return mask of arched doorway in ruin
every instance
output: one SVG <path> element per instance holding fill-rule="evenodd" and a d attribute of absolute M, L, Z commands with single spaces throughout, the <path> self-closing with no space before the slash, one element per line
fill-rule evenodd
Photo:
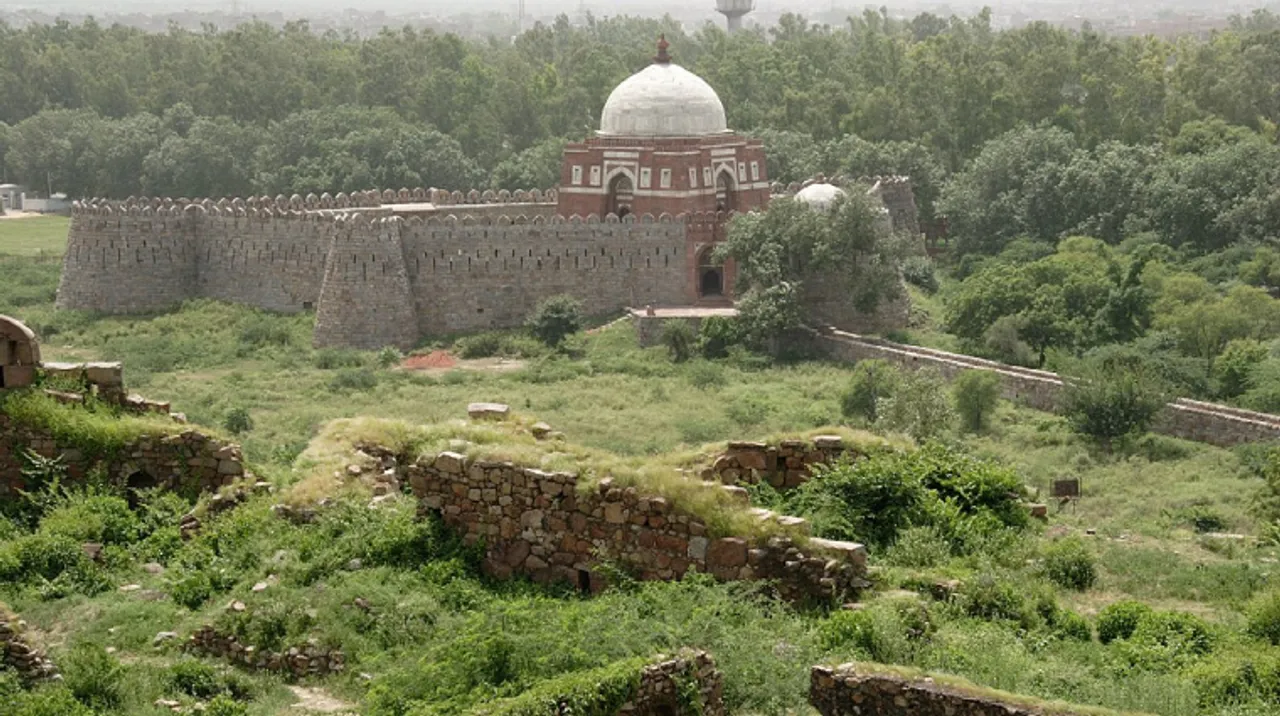
<path fill-rule="evenodd" d="M 724 271 L 723 266 L 716 263 L 713 256 L 714 247 L 708 246 L 698 253 L 697 271 L 698 281 L 698 297 L 718 297 L 724 295 Z"/>
<path fill-rule="evenodd" d="M 39 347 L 33 332 L 21 322 L 8 316 L 0 315 L 0 389 L 22 387 L 30 385 L 35 381 L 35 370 L 40 362 Z"/>
<path fill-rule="evenodd" d="M 127 477 L 125 483 L 126 499 L 131 509 L 135 509 L 139 506 L 141 493 L 159 486 L 159 481 L 155 477 L 143 470 L 136 470 Z"/>
<path fill-rule="evenodd" d="M 621 218 L 631 214 L 634 200 L 634 184 L 630 176 L 624 172 L 620 172 L 611 179 L 608 186 L 608 202 L 606 212 L 614 214 Z"/>

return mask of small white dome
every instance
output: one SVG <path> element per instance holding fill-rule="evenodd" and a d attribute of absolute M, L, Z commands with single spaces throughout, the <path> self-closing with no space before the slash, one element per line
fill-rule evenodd
<path fill-rule="evenodd" d="M 845 196 L 845 190 L 828 183 L 813 183 L 797 192 L 794 199 L 817 209 L 826 210 L 840 197 Z"/>
<path fill-rule="evenodd" d="M 622 82 L 613 90 L 604 107 L 598 134 L 602 136 L 687 137 L 721 134 L 728 132 L 724 108 L 717 94 L 705 80 L 681 67 L 667 62 L 656 62 Z"/>

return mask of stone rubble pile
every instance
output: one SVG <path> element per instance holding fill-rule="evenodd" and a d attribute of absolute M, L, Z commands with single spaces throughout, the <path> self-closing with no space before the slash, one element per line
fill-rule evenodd
<path fill-rule="evenodd" d="M 723 701 L 723 678 L 712 657 L 704 651 L 685 649 L 673 658 L 662 657 L 655 663 L 648 665 L 643 669 L 639 685 L 634 696 L 618 710 L 619 716 L 661 716 L 665 714 L 674 714 L 678 716 L 722 716 L 725 712 Z M 686 704 L 681 693 L 681 680 L 692 680 L 697 686 L 698 704 Z"/>
<path fill-rule="evenodd" d="M 702 470 L 701 477 L 705 480 L 715 480 L 728 485 L 755 484 L 763 480 L 778 489 L 793 488 L 808 480 L 813 466 L 819 464 L 831 464 L 845 456 L 856 457 L 855 453 L 844 445 L 843 438 L 838 435 L 815 436 L 812 440 L 784 440 L 775 446 L 757 442 L 730 442 L 725 453 L 716 457 L 711 466 Z"/>
<path fill-rule="evenodd" d="M 289 673 L 296 677 L 314 676 L 342 672 L 345 668 L 345 655 L 341 650 L 323 648 L 316 643 L 293 647 L 283 651 L 272 651 L 241 643 L 236 637 L 218 633 L 212 625 L 205 625 L 190 636 L 185 648 L 192 652 L 219 657 L 243 667 Z"/>
<path fill-rule="evenodd" d="M 59 677 L 58 670 L 42 651 L 29 644 L 21 635 L 23 623 L 0 609 L 0 659 L 4 664 L 13 669 L 25 680 L 32 681 Z"/>

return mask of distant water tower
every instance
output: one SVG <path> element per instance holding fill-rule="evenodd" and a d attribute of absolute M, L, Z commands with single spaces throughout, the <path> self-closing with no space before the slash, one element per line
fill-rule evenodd
<path fill-rule="evenodd" d="M 738 31 L 741 27 L 743 16 L 755 10 L 755 0 L 716 0 L 716 10 L 727 17 L 727 28 L 730 33 Z"/>

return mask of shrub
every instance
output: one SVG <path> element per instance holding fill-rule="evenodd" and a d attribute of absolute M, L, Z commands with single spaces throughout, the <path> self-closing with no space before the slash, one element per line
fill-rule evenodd
<path fill-rule="evenodd" d="M 248 705 L 237 702 L 230 697 L 224 695 L 220 695 L 208 703 L 203 712 L 204 716 L 248 716 Z"/>
<path fill-rule="evenodd" d="M 82 644 L 74 649 L 60 661 L 60 667 L 65 683 L 77 700 L 97 711 L 110 711 L 119 707 L 123 699 L 123 691 L 121 681 L 123 666 L 99 644 Z"/>
<path fill-rule="evenodd" d="M 168 678 L 172 689 L 190 696 L 202 699 L 209 699 L 223 692 L 223 688 L 216 669 L 205 663 L 195 659 L 188 658 L 171 665 L 168 670 Z"/>
<path fill-rule="evenodd" d="M 743 334 L 741 325 L 736 318 L 723 316 L 711 316 L 706 318 L 701 322 L 697 338 L 697 351 L 706 359 L 718 359 L 728 357 L 731 348 L 738 346 L 743 342 Z"/>
<path fill-rule="evenodd" d="M 1145 432 L 1169 398 L 1162 381 L 1141 366 L 1127 365 L 1117 362 L 1099 363 L 1081 364 L 1074 377 L 1066 382 L 1063 398 L 1064 412 L 1073 431 L 1098 441 L 1109 451 L 1114 442 Z"/>
<path fill-rule="evenodd" d="M 174 602 L 194 611 L 201 607 L 214 592 L 212 581 L 207 573 L 201 570 L 196 570 L 178 574 L 170 579 L 167 591 Z"/>
<path fill-rule="evenodd" d="M 376 362 L 379 367 L 383 369 L 389 369 L 399 364 L 403 359 L 403 355 L 397 348 L 390 346 L 386 346 L 379 350 L 376 355 Z"/>
<path fill-rule="evenodd" d="M 558 295 L 547 299 L 540 303 L 527 321 L 527 327 L 536 338 L 549 347 L 558 348 L 568 336 L 581 330 L 583 323 L 581 302 L 569 295 Z"/>
<path fill-rule="evenodd" d="M 877 546 L 887 546 L 895 540 L 899 532 L 907 527 L 922 514 L 928 495 L 920 479 L 913 469 L 911 455 L 886 454 L 829 466 L 815 466 L 813 478 L 797 488 L 789 500 L 787 512 L 808 518 L 818 536 L 847 540 L 859 540 Z"/>
<path fill-rule="evenodd" d="M 1087 642 L 1092 640 L 1093 632 L 1088 620 L 1076 613 L 1069 610 L 1062 609 L 1057 611 L 1054 615 L 1051 627 L 1052 633 L 1060 639 Z"/>
<path fill-rule="evenodd" d="M 1146 646 L 1157 646 L 1167 650 L 1171 656 L 1200 656 L 1208 653 L 1213 649 L 1214 639 L 1209 627 L 1201 618 L 1188 613 L 1178 612 L 1153 611 L 1141 617 L 1129 641 Z"/>
<path fill-rule="evenodd" d="M 251 347 L 255 347 L 272 345 L 277 346 L 289 346 L 293 340 L 292 332 L 287 319 L 264 315 L 255 315 L 243 322 L 240 331 L 239 339 L 242 344 Z"/>
<path fill-rule="evenodd" d="M 661 339 L 673 361 L 678 363 L 688 361 L 692 356 L 694 351 L 696 337 L 693 330 L 687 322 L 682 320 L 670 320 L 663 323 Z"/>
<path fill-rule="evenodd" d="M 967 370 L 960 374 L 953 383 L 953 396 L 956 408 L 965 429 L 971 432 L 981 432 L 987 428 L 1000 398 L 1001 388 L 999 376 L 993 372 L 978 370 Z"/>
<path fill-rule="evenodd" d="M 1237 339 L 1229 342 L 1213 364 L 1213 373 L 1217 381 L 1217 394 L 1223 398 L 1235 398 L 1246 392 L 1251 386 L 1250 376 L 1256 366 L 1268 358 L 1267 347 L 1255 339 Z"/>
<path fill-rule="evenodd" d="M 121 498 L 109 495 L 86 493 L 69 494 L 63 504 L 50 511 L 40 522 L 40 531 L 51 536 L 63 536 L 78 542 L 97 542 L 107 544 L 129 544 L 138 538 L 141 527 L 138 517 L 130 510 L 128 502 Z"/>
<path fill-rule="evenodd" d="M 1250 603 L 1246 611 L 1248 618 L 1248 632 L 1254 637 L 1268 641 L 1273 645 L 1280 646 L 1280 591 L 1270 591 L 1254 598 Z"/>
<path fill-rule="evenodd" d="M 723 369 L 717 364 L 705 361 L 698 361 L 690 364 L 687 370 L 687 376 L 690 383 L 696 388 L 703 390 L 722 387 L 728 383 Z"/>
<path fill-rule="evenodd" d="M 1093 556 L 1085 545 L 1078 539 L 1069 538 L 1059 541 L 1045 549 L 1044 556 L 1045 573 L 1049 580 L 1064 588 L 1082 591 L 1089 589 L 1095 584 L 1097 577 Z"/>
<path fill-rule="evenodd" d="M 374 389 L 377 385 L 378 379 L 376 374 L 366 369 L 356 368 L 345 368 L 338 371 L 330 381 L 329 386 L 333 391 L 346 391 L 350 390 L 367 391 Z"/>
<path fill-rule="evenodd" d="M 1027 604 L 1021 587 L 1007 580 L 988 573 L 984 573 L 966 583 L 963 589 L 963 610 L 970 616 L 990 621 L 999 620 L 1012 621 L 1028 625 L 1033 621 L 1032 613 Z"/>
<path fill-rule="evenodd" d="M 733 398 L 726 407 L 726 412 L 728 416 L 742 427 L 747 428 L 763 424 L 768 418 L 772 410 L 771 404 L 764 398 L 755 394 L 749 393 L 739 395 Z"/>
<path fill-rule="evenodd" d="M 907 257 L 902 263 L 903 278 L 909 283 L 918 287 L 926 292 L 931 294 L 937 292 L 939 285 L 935 273 L 934 263 L 928 256 L 916 256 Z"/>
<path fill-rule="evenodd" d="M 880 401 L 877 410 L 879 418 L 891 429 L 905 433 L 920 441 L 941 435 L 953 423 L 954 413 L 947 394 L 945 382 L 936 370 L 923 369 L 904 374 L 890 397 Z"/>
<path fill-rule="evenodd" d="M 10 698 L 0 699 L 0 716 L 96 716 L 94 710 L 76 700 L 72 692 L 64 684 L 47 684 L 30 691 L 19 691 Z"/>
<path fill-rule="evenodd" d="M 874 359 L 860 361 L 855 366 L 848 386 L 841 397 L 841 409 L 844 416 L 848 418 L 860 417 L 872 423 L 877 421 L 879 403 L 892 395 L 901 378 L 901 374 L 897 367 L 883 360 Z"/>
<path fill-rule="evenodd" d="M 1126 640 L 1131 637 L 1142 619 L 1153 612 L 1152 608 L 1146 604 L 1133 600 L 1124 600 L 1110 604 L 1101 611 L 1097 618 L 1097 628 L 1099 639 L 1104 645 L 1115 640 Z"/>
<path fill-rule="evenodd" d="M 456 340 L 453 346 L 453 352 L 463 359 L 477 359 L 497 356 L 502 353 L 505 335 L 497 332 L 486 332 L 463 337 Z"/>
<path fill-rule="evenodd" d="M 1236 649 L 1231 652 L 1200 661 L 1187 670 L 1186 674 L 1195 687 L 1201 706 L 1208 710 L 1214 707 L 1230 706 L 1255 702 L 1274 704 L 1280 697 L 1280 655 L 1271 649 L 1253 647 Z"/>
<path fill-rule="evenodd" d="M 254 423 L 250 414 L 246 408 L 242 407 L 237 407 L 228 411 L 224 417 L 222 425 L 224 429 L 234 435 L 240 435 L 253 430 Z"/>

